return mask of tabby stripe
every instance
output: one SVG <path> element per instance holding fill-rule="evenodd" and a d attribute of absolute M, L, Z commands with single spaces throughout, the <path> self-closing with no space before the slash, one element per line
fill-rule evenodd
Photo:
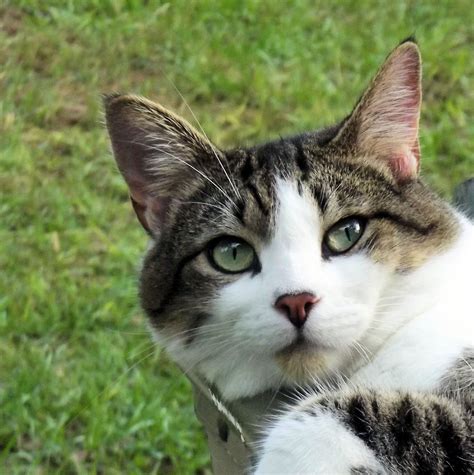
<path fill-rule="evenodd" d="M 394 448 L 395 457 L 400 458 L 408 451 L 411 446 L 417 442 L 413 438 L 417 432 L 417 425 L 414 416 L 415 412 L 418 413 L 418 410 L 414 407 L 409 397 L 405 396 L 402 400 L 398 402 L 398 406 L 393 416 L 392 423 L 392 433 L 396 442 L 396 446 Z"/>
<path fill-rule="evenodd" d="M 372 412 L 375 418 L 378 418 L 379 416 L 379 407 L 376 396 L 373 396 L 371 403 Z"/>
<path fill-rule="evenodd" d="M 352 398 L 347 409 L 349 418 L 348 422 L 352 427 L 357 436 L 368 442 L 369 437 L 372 432 L 371 426 L 367 418 L 368 407 L 364 400 L 363 396 L 358 395 Z"/>
<path fill-rule="evenodd" d="M 198 312 L 192 319 L 190 324 L 188 327 L 189 332 L 184 345 L 188 346 L 192 343 L 197 336 L 198 331 L 205 321 L 210 318 L 210 314 L 203 312 Z"/>
<path fill-rule="evenodd" d="M 297 180 L 297 189 L 300 196 L 303 196 L 303 186 L 301 180 Z"/>
<path fill-rule="evenodd" d="M 256 151 L 256 156 L 259 169 L 260 168 L 261 168 L 265 165 L 268 160 L 268 152 L 266 148 L 261 148 Z"/>
<path fill-rule="evenodd" d="M 361 251 L 371 251 L 374 244 L 377 240 L 379 236 L 378 235 L 375 231 L 373 234 L 366 239 L 364 243 L 362 243 L 359 249 Z"/>
<path fill-rule="evenodd" d="M 240 172 L 241 178 L 244 183 L 249 179 L 254 172 L 253 166 L 252 163 L 252 159 L 251 155 L 247 155 L 244 164 L 241 169 Z"/>
<path fill-rule="evenodd" d="M 356 174 L 360 174 L 362 178 L 368 181 L 374 180 L 382 187 L 388 190 L 393 194 L 397 196 L 401 196 L 401 190 L 388 180 L 385 175 L 373 167 L 367 166 L 361 166 L 361 165 L 340 160 L 340 161 L 333 160 L 329 163 L 333 166 L 333 169 L 338 175 L 343 182 L 347 175 Z"/>
<path fill-rule="evenodd" d="M 245 201 L 243 200 L 239 200 L 236 204 L 236 208 L 232 208 L 234 214 L 239 221 L 245 226 L 244 216 L 246 207 Z"/>
<path fill-rule="evenodd" d="M 433 408 L 437 416 L 437 424 L 435 429 L 436 435 L 445 454 L 451 470 L 453 474 L 472 473 L 472 460 L 467 460 L 462 457 L 470 443 L 472 451 L 472 439 L 464 440 L 458 435 L 462 432 L 452 424 L 456 421 L 451 414 L 447 413 L 446 409 L 435 403 Z"/>
<path fill-rule="evenodd" d="M 198 250 L 180 260 L 176 268 L 176 271 L 173 276 L 171 285 L 168 291 L 163 298 L 158 307 L 154 308 L 144 308 L 144 309 L 152 319 L 158 319 L 172 299 L 174 295 L 178 290 L 180 282 L 182 272 L 185 266 L 199 255 L 202 251 L 202 249 Z"/>
<path fill-rule="evenodd" d="M 297 141 L 295 144 L 297 150 L 296 159 L 296 163 L 302 174 L 303 181 L 304 180 L 306 179 L 309 172 L 309 166 L 307 162 L 307 158 L 303 148 L 301 142 Z"/>
<path fill-rule="evenodd" d="M 312 192 L 317 201 L 320 208 L 323 213 L 326 212 L 328 205 L 328 197 L 326 193 L 320 188 L 316 186 L 312 187 Z"/>
<path fill-rule="evenodd" d="M 414 222 L 408 221 L 401 217 L 397 215 L 385 211 L 381 211 L 368 216 L 367 219 L 384 219 L 389 220 L 401 226 L 406 228 L 411 229 L 424 236 L 426 236 L 432 232 L 437 226 L 433 223 L 427 226 L 422 226 Z"/>
<path fill-rule="evenodd" d="M 253 183 L 248 183 L 247 186 L 255 201 L 258 206 L 263 214 L 268 217 L 269 212 L 265 205 L 264 204 L 262 199 L 257 189 Z"/>

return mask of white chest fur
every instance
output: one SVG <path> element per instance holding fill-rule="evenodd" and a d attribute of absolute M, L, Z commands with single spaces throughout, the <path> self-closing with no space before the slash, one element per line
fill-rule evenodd
<path fill-rule="evenodd" d="M 422 390 L 433 390 L 439 383 L 440 379 L 461 356 L 465 349 L 474 347 L 474 308 L 472 304 L 474 257 L 474 226 L 464 218 L 460 217 L 462 232 L 456 243 L 444 254 L 434 258 L 413 274 L 397 277 L 396 282 L 391 283 L 393 290 L 389 296 L 386 310 L 382 309 L 379 316 L 380 326 L 375 332 L 369 335 L 363 343 L 375 353 L 372 361 L 360 369 L 352 378 L 353 382 L 366 386 L 395 389 Z M 392 335 L 380 346 L 378 340 L 385 338 L 392 331 Z"/>

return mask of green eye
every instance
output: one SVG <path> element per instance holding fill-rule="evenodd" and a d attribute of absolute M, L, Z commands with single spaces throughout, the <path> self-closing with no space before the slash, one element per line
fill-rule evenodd
<path fill-rule="evenodd" d="M 335 225 L 326 233 L 325 240 L 325 244 L 333 254 L 339 254 L 347 251 L 355 245 L 362 235 L 364 231 L 364 222 L 356 218 L 348 218 L 339 222 Z"/>
<path fill-rule="evenodd" d="M 213 243 L 209 249 L 209 257 L 212 264 L 219 270 L 228 273 L 239 273 L 244 272 L 256 266 L 258 262 L 256 254 L 253 248 L 247 243 L 239 238 L 231 237 L 223 237 Z"/>

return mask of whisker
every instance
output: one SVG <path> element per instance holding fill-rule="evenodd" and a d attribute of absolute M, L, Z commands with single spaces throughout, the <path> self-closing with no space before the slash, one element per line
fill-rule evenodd
<path fill-rule="evenodd" d="M 156 151 L 165 154 L 189 167 L 214 186 L 237 208 L 238 208 L 236 204 L 225 191 L 224 189 L 217 184 L 211 179 L 203 172 L 192 165 L 186 161 L 177 156 L 170 153 L 162 148 L 161 149 L 156 146 L 154 146 L 144 143 L 136 141 L 128 140 L 119 140 L 120 142 L 128 144 L 134 144 L 139 145 L 151 151 Z M 153 172 L 155 167 L 150 167 L 149 171 Z M 143 129 L 143 132 L 148 132 Z"/>
<path fill-rule="evenodd" d="M 367 361 L 368 364 L 371 360 L 369 353 L 371 354 L 370 350 L 369 350 L 365 347 L 359 342 L 355 341 L 353 344 L 354 349 Z"/>
<path fill-rule="evenodd" d="M 210 203 L 194 201 L 180 201 L 181 204 L 195 204 L 200 205 L 207 206 L 221 210 L 223 213 L 233 218 L 235 218 L 235 216 L 226 208 L 222 206 L 224 205 L 218 205 Z"/>
<path fill-rule="evenodd" d="M 193 117 L 207 141 L 211 143 L 204 129 L 186 100 L 183 95 L 172 80 L 164 73 L 167 79 L 178 94 L 185 105 Z M 218 154 L 212 145 L 211 148 L 218 162 L 235 193 L 238 198 L 242 199 L 242 197 L 234 182 L 232 181 L 218 155 Z"/>
<path fill-rule="evenodd" d="M 205 179 L 211 183 L 213 185 L 225 196 L 231 201 L 236 208 L 238 208 L 236 204 L 225 191 L 222 187 L 218 185 L 212 180 L 204 173 L 186 161 L 182 159 L 177 156 L 170 153 L 164 150 L 160 150 L 160 153 L 164 153 L 173 158 L 179 161 L 192 169 Z M 154 146 L 152 149 L 157 150 Z"/>

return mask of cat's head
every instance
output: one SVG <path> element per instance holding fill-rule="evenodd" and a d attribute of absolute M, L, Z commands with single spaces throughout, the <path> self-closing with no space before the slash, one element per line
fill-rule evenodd
<path fill-rule="evenodd" d="M 421 65 L 417 45 L 408 40 L 393 51 L 351 113 L 336 126 L 250 148 L 222 151 L 180 117 L 149 101 L 131 95 L 113 95 L 106 98 L 106 118 L 115 157 L 129 188 L 132 203 L 139 220 L 152 238 L 152 245 L 144 260 L 141 278 L 141 300 L 157 338 L 184 369 L 195 369 L 216 385 L 227 398 L 250 395 L 283 384 L 305 383 L 309 378 L 331 375 L 350 364 L 367 335 L 381 327 L 376 317 L 398 275 L 414 270 L 444 246 L 450 233 L 451 220 L 438 200 L 418 180 L 420 153 L 418 132 L 421 98 Z"/>

